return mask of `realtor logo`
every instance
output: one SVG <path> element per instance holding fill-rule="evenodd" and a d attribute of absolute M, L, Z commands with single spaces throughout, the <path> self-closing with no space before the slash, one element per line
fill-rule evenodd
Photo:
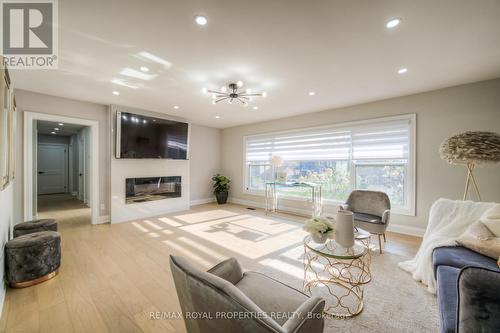
<path fill-rule="evenodd" d="M 1 28 L 3 64 L 12 69 L 38 69 L 57 68 L 57 0 L 33 0 L 29 1 L 1 0 L 1 15 L 2 21 Z"/>

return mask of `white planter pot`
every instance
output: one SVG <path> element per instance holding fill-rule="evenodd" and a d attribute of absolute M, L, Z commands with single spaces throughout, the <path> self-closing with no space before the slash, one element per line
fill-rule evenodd
<path fill-rule="evenodd" d="M 353 213 L 349 211 L 339 211 L 336 216 L 335 231 L 335 241 L 343 247 L 348 248 L 352 247 L 354 244 L 354 230 L 353 217 Z"/>

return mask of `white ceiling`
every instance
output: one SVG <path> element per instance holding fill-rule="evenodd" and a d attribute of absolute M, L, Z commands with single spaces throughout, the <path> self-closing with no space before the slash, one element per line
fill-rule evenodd
<path fill-rule="evenodd" d="M 47 121 L 43 121 L 39 120 L 37 123 L 37 130 L 38 134 L 42 134 L 55 135 L 51 132 L 55 132 L 57 136 L 71 136 L 75 134 L 85 126 L 73 124 L 65 123 L 63 125 L 59 125 L 62 123 L 58 123 Z M 55 130 L 56 127 L 60 130 Z"/>
<path fill-rule="evenodd" d="M 500 1 L 496 0 L 395 0 L 391 1 L 275 0 L 234 1 L 224 0 L 183 1 L 59 0 L 59 70 L 17 70 L 12 73 L 14 87 L 55 95 L 106 104 L 118 104 L 153 110 L 187 118 L 195 123 L 218 127 L 226 127 L 410 94 L 470 82 L 500 77 Z M 260 110 L 234 105 L 212 105 L 210 96 L 201 94 L 202 87 L 215 88 L 240 79 L 250 88 L 267 91 L 269 97 L 252 102 Z M 147 66 L 155 77 L 150 80 L 132 79 L 119 74 L 125 68 L 139 70 L 140 66 Z M 160 65 L 140 56 L 140 52 L 148 52 L 169 62 L 171 66 Z M 393 30 L 385 29 L 385 22 L 394 17 L 401 17 L 403 22 Z M 193 16 L 197 14 L 206 14 L 209 23 L 203 27 L 194 24 Z M 114 79 L 121 79 L 140 88 L 134 89 L 110 83 Z M 398 76 L 397 69 L 407 67 L 408 73 Z M 112 90 L 119 90 L 120 96 L 111 95 Z M 316 91 L 316 96 L 309 96 L 308 91 Z"/>

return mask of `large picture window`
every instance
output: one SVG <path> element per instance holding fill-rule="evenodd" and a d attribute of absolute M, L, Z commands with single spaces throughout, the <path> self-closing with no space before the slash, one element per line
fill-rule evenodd
<path fill-rule="evenodd" d="M 389 195 L 394 211 L 398 213 L 414 215 L 414 163 L 415 114 L 349 123 L 338 126 L 327 126 L 318 128 L 298 130 L 245 137 L 245 191 L 263 195 L 266 182 L 276 180 L 277 173 L 286 174 L 286 181 L 301 181 L 321 183 L 325 200 L 332 203 L 344 202 L 353 189 L 364 189 L 384 191 Z M 300 187 L 281 188 L 279 195 L 305 201 L 310 194 Z M 283 163 L 278 167 L 273 167 L 271 163 L 272 156 L 279 156 Z"/>

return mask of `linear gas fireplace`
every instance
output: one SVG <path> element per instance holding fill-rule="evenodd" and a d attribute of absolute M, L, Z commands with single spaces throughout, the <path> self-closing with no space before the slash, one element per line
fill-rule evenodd
<path fill-rule="evenodd" d="M 126 204 L 160 200 L 171 198 L 181 197 L 181 176 L 171 176 L 167 177 L 158 177 L 136 178 L 126 178 Z"/>

